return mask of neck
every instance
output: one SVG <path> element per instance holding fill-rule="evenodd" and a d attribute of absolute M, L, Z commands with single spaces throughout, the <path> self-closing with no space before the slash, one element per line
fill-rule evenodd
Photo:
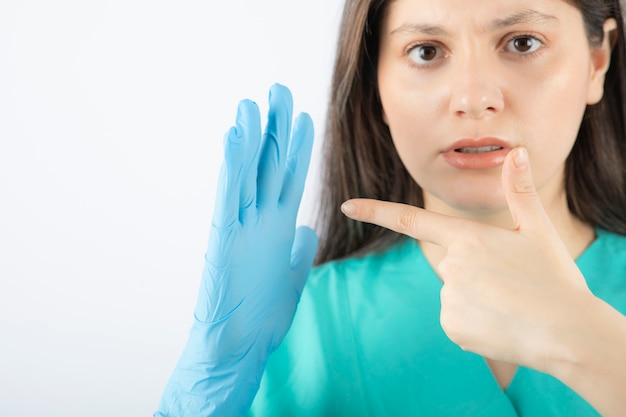
<path fill-rule="evenodd" d="M 566 196 L 564 191 L 554 192 L 549 193 L 544 190 L 539 190 L 539 195 L 545 210 L 553 224 L 562 241 L 574 260 L 581 255 L 584 251 L 595 238 L 594 228 L 583 222 L 572 214 L 569 210 Z M 467 210 L 451 207 L 441 200 L 425 193 L 424 198 L 426 210 L 450 216 L 461 218 L 501 228 L 512 229 L 514 226 L 512 218 L 507 205 L 501 208 L 488 210 Z M 439 246 L 425 242 L 419 242 L 424 254 L 431 265 L 438 265 L 445 255 L 445 249 Z"/>

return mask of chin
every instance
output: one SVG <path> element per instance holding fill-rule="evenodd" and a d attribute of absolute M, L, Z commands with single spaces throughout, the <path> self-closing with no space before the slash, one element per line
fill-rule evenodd
<path fill-rule="evenodd" d="M 464 217 L 463 213 L 467 213 L 467 217 L 481 216 L 494 214 L 503 210 L 508 210 L 508 206 L 500 183 L 497 187 L 487 187 L 476 189 L 478 188 L 466 185 L 462 187 L 449 188 L 446 190 L 434 193 L 425 192 L 425 203 L 427 208 L 436 211 L 446 214 Z"/>
<path fill-rule="evenodd" d="M 486 215 L 496 213 L 508 208 L 506 201 L 493 198 L 489 199 L 485 198 L 479 199 L 475 198 L 461 199 L 455 199 L 447 202 L 447 205 L 456 212 L 466 212 L 473 218 L 472 214 L 479 215 Z"/>
<path fill-rule="evenodd" d="M 496 210 L 506 206 L 502 181 L 502 172 L 501 167 L 482 170 L 462 170 L 454 169 L 444 166 L 433 166 L 411 172 L 413 178 L 420 186 L 424 193 L 425 203 L 432 198 L 432 203 L 438 206 L 442 204 L 458 210 Z"/>

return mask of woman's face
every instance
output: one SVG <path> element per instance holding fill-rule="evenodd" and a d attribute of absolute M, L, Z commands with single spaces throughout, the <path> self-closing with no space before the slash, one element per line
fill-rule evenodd
<path fill-rule="evenodd" d="M 402 161 L 414 179 L 423 189 L 427 207 L 438 211 L 488 213 L 506 209 L 501 182 L 501 165 L 507 152 L 518 145 L 528 149 L 536 185 L 545 204 L 562 196 L 564 163 L 574 143 L 586 105 L 597 102 L 601 98 L 604 73 L 608 64 L 609 54 L 589 45 L 580 11 L 563 0 L 396 0 L 391 3 L 381 31 L 378 79 L 384 117 Z"/>

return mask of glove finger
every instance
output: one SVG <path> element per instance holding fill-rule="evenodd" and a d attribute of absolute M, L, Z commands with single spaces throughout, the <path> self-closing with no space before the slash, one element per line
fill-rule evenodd
<path fill-rule="evenodd" d="M 226 134 L 224 140 L 224 159 L 222 164 L 218 181 L 212 224 L 205 256 L 205 263 L 195 311 L 197 321 L 208 322 L 212 320 L 220 300 L 219 297 L 221 286 L 225 284 L 220 279 L 230 260 L 235 234 L 239 220 L 239 209 L 242 172 L 245 150 L 240 133 L 236 127 L 231 127 Z"/>
<path fill-rule="evenodd" d="M 281 85 L 275 84 L 270 90 L 270 106 L 267 125 L 263 140 L 258 170 L 257 207 L 277 204 L 282 187 L 289 136 L 291 129 L 291 125 L 293 102 L 290 90 Z"/>
<path fill-rule="evenodd" d="M 313 146 L 314 132 L 313 122 L 311 118 L 308 114 L 304 113 L 299 115 L 296 120 L 289 148 L 286 164 L 284 181 L 280 199 L 280 203 L 288 209 L 297 213 L 298 208 L 300 204 L 304 189 L 306 176 L 308 171 Z"/>
<path fill-rule="evenodd" d="M 224 145 L 224 160 L 222 164 L 218 181 L 215 204 L 212 223 L 213 227 L 220 228 L 231 226 L 238 220 L 239 212 L 239 201 L 241 174 L 243 159 L 243 149 L 240 138 L 235 127 L 231 127 L 225 136 Z"/>
<path fill-rule="evenodd" d="M 245 225 L 247 215 L 256 212 L 257 187 L 258 165 L 261 141 L 261 127 L 260 114 L 257 104 L 249 100 L 243 100 L 239 105 L 236 125 L 238 131 L 241 136 L 244 149 L 244 155 L 242 165 L 243 168 L 239 206 L 239 220 Z"/>
<path fill-rule="evenodd" d="M 314 230 L 305 226 L 301 226 L 296 229 L 291 257 L 291 268 L 294 273 L 294 284 L 298 292 L 301 293 L 311 268 L 317 251 L 318 243 L 318 238 Z"/>

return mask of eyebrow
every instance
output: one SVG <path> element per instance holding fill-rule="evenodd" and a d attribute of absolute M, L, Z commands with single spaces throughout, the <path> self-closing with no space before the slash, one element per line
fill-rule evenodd
<path fill-rule="evenodd" d="M 560 21 L 557 17 L 529 9 L 518 12 L 504 18 L 494 20 L 487 25 L 487 29 L 492 31 L 505 29 L 520 24 L 533 24 Z M 434 36 L 443 36 L 448 35 L 447 30 L 440 26 L 430 24 L 412 23 L 406 23 L 390 32 L 391 37 L 397 34 L 412 34 L 419 33 Z"/>
<path fill-rule="evenodd" d="M 519 24 L 540 23 L 553 21 L 560 22 L 557 17 L 532 10 L 524 10 L 502 19 L 498 19 L 489 24 L 488 27 L 491 30 L 495 30 L 502 29 Z"/>

